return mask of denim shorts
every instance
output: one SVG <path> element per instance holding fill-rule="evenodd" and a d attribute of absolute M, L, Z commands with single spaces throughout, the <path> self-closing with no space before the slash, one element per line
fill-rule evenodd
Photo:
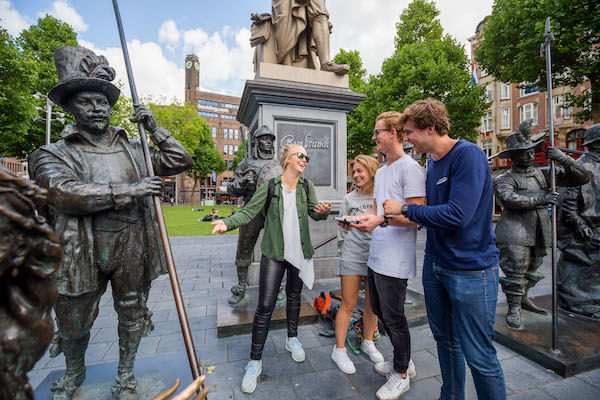
<path fill-rule="evenodd" d="M 358 275 L 367 276 L 368 267 L 366 262 L 362 263 L 363 262 L 347 261 L 340 258 L 339 262 L 337 275 Z"/>

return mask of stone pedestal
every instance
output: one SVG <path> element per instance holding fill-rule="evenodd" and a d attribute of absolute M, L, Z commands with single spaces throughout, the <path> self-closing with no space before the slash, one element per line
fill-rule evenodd
<path fill-rule="evenodd" d="M 246 82 L 237 117 L 252 132 L 262 125 L 267 125 L 275 135 L 275 151 L 278 158 L 281 147 L 289 143 L 300 143 L 306 148 L 310 159 L 304 175 L 314 183 L 319 201 L 332 202 L 332 215 L 325 221 L 310 221 L 311 237 L 313 245 L 336 234 L 337 225 L 333 219 L 339 212 L 340 204 L 346 192 L 346 114 L 352 110 L 364 99 L 365 95 L 348 90 L 348 78 L 338 76 L 333 73 L 278 65 L 268 65 L 261 63 L 255 79 Z M 337 273 L 337 241 L 333 241 L 317 250 L 314 257 L 316 279 L 332 277 Z M 256 246 L 248 277 L 250 286 L 258 284 L 261 234 Z"/>
<path fill-rule="evenodd" d="M 544 315 L 523 311 L 522 315 L 523 323 L 520 329 L 509 328 L 505 321 L 507 310 L 507 304 L 502 304 L 497 307 L 494 326 L 497 342 L 564 377 L 568 377 L 600 367 L 600 322 L 592 319 L 570 313 L 560 309 L 558 315 L 558 353 L 551 350 L 551 330 L 552 318 L 550 314 Z M 551 311 L 551 295 L 545 295 L 531 299 L 535 304 Z"/>

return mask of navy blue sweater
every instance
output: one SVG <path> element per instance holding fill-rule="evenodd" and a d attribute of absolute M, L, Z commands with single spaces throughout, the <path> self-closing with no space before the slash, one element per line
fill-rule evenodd
<path fill-rule="evenodd" d="M 496 246 L 496 238 L 492 224 L 493 202 L 493 186 L 489 166 L 484 152 L 474 144 L 460 139 L 445 156 L 437 161 L 430 159 L 428 163 L 426 188 L 427 198 L 427 206 L 409 204 L 406 216 L 412 221 L 427 227 L 426 256 L 439 265 L 447 268 L 463 270 L 480 270 L 498 265 L 498 250 Z"/>

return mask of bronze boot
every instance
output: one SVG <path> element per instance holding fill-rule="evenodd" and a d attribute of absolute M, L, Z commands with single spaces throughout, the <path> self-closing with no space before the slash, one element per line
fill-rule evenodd
<path fill-rule="evenodd" d="M 514 295 L 507 295 L 508 306 L 508 310 L 506 318 L 506 321 L 509 327 L 517 329 L 521 327 L 522 322 L 521 317 L 521 302 L 522 296 Z"/>
<path fill-rule="evenodd" d="M 52 384 L 51 390 L 53 393 L 51 400 L 71 400 L 79 387 L 85 379 L 86 373 L 85 360 L 85 352 L 87 348 L 89 339 L 89 333 L 85 336 L 78 339 L 60 339 L 61 348 L 65 356 L 66 364 L 66 370 L 64 376 Z"/>
<path fill-rule="evenodd" d="M 115 381 L 111 389 L 112 395 L 115 400 L 135 400 L 140 399 L 136 390 L 137 382 L 133 374 L 133 368 L 135 359 L 141 338 L 144 332 L 144 321 L 130 322 L 124 322 L 120 321 L 118 329 L 119 335 L 119 352 L 120 356 L 117 374 Z"/>
<path fill-rule="evenodd" d="M 523 296 L 523 298 L 521 304 L 523 310 L 525 310 L 544 315 L 548 314 L 546 310 L 538 306 L 534 303 L 527 296 Z"/>

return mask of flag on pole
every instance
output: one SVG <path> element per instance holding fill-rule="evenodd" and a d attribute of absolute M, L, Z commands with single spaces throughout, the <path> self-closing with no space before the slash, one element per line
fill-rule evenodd
<path fill-rule="evenodd" d="M 479 84 L 478 83 L 477 73 L 475 63 L 475 61 L 473 57 L 472 64 L 472 73 L 471 82 L 475 85 Z"/>

